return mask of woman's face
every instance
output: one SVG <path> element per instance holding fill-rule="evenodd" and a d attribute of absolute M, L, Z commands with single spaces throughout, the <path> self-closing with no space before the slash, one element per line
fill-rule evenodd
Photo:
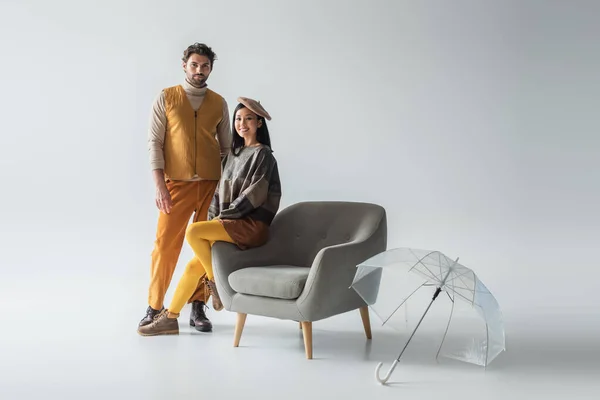
<path fill-rule="evenodd" d="M 262 121 L 260 121 L 255 113 L 246 108 L 241 108 L 236 112 L 235 121 L 235 128 L 238 134 L 243 138 L 246 143 L 252 143 L 256 141 L 256 137 L 257 129 L 262 125 Z"/>

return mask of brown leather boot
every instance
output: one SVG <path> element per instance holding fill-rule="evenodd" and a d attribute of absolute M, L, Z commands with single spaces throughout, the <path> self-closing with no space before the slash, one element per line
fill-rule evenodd
<path fill-rule="evenodd" d="M 138 333 L 143 336 L 166 335 L 179 334 L 179 327 L 177 318 L 178 314 L 174 315 L 170 315 L 167 309 L 160 312 L 153 320 L 150 324 L 145 325 L 138 328 Z"/>
<path fill-rule="evenodd" d="M 212 324 L 210 320 L 206 317 L 205 310 L 206 306 L 204 302 L 200 301 L 192 301 L 192 310 L 190 316 L 190 326 L 195 327 L 195 329 L 201 332 L 208 332 L 212 331 Z"/>
<path fill-rule="evenodd" d="M 144 326 L 150 324 L 157 315 L 163 310 L 165 310 L 163 306 L 160 310 L 156 310 L 148 306 L 147 311 L 146 309 L 146 314 L 139 323 L 139 327 Z"/>
<path fill-rule="evenodd" d="M 213 281 L 215 280 L 210 280 L 206 279 L 206 283 L 209 289 L 210 293 L 212 297 L 212 302 L 213 308 L 215 311 L 219 311 L 223 309 L 223 305 L 220 299 L 215 282 Z"/>

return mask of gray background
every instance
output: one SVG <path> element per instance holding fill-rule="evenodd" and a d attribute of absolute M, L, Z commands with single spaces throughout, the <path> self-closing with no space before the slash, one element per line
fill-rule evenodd
<path fill-rule="evenodd" d="M 274 118 L 269 125 L 283 183 L 282 207 L 303 200 L 347 200 L 376 202 L 387 207 L 389 222 L 389 247 L 414 247 L 439 250 L 474 269 L 497 298 L 506 316 L 508 338 L 526 325 L 543 338 L 554 332 L 560 346 L 575 346 L 600 331 L 598 247 L 600 222 L 599 129 L 597 110 L 600 98 L 600 2 L 596 1 L 275 1 L 66 1 L 2 0 L 0 8 L 1 87 L 0 226 L 0 296 L 15 337 L 22 337 L 29 321 L 54 333 L 75 330 L 81 338 L 103 315 L 126 315 L 124 335 L 131 334 L 146 305 L 148 272 L 157 215 L 148 159 L 146 139 L 151 103 L 162 88 L 182 82 L 181 51 L 196 40 L 211 45 L 218 56 L 208 86 L 226 97 L 232 111 L 239 95 L 259 99 Z M 192 255 L 186 246 L 180 266 Z M 14 357 L 34 351 L 23 341 L 23 352 Z M 597 338 L 585 349 L 598 350 Z"/>

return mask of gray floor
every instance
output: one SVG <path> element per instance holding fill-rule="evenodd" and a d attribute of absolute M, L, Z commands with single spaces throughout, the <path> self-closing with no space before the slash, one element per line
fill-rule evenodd
<path fill-rule="evenodd" d="M 302 335 L 296 323 L 249 316 L 239 349 L 232 346 L 235 315 L 226 311 L 211 314 L 216 330 L 210 334 L 200 334 L 187 326 L 188 307 L 182 313 L 180 336 L 140 338 L 134 330 L 144 308 L 137 298 L 146 285 L 142 280 L 115 280 L 112 274 L 90 274 L 83 271 L 80 275 L 39 277 L 27 283 L 24 273 L 21 279 L 3 280 L 0 285 L 5 312 L 0 347 L 0 398 L 4 400 L 47 398 L 74 399 L 99 399 L 258 398 L 262 399 L 357 398 L 373 395 L 378 399 L 395 398 L 424 398 L 493 399 L 500 398 L 523 399 L 554 398 L 585 399 L 600 398 L 600 347 L 596 327 L 585 329 L 585 318 L 581 319 L 582 328 L 573 328 L 570 321 L 553 320 L 546 316 L 508 315 L 507 320 L 507 351 L 486 369 L 457 362 L 434 362 L 435 349 L 426 330 L 416 337 L 405 358 L 392 377 L 390 385 L 382 387 L 373 379 L 374 368 L 380 360 L 387 369 L 406 338 L 373 320 L 373 341 L 366 341 L 358 312 L 346 314 L 314 324 L 314 359 L 309 361 L 304 358 Z"/>

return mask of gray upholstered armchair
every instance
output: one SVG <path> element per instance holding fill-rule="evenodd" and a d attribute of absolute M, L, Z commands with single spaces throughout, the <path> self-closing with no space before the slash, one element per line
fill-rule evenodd
<path fill-rule="evenodd" d="M 264 246 L 242 251 L 234 245 L 222 241 L 213 245 L 213 269 L 218 290 L 225 308 L 237 313 L 234 346 L 238 347 L 247 314 L 259 315 L 301 322 L 307 359 L 312 359 L 312 322 L 357 309 L 360 310 L 367 339 L 372 338 L 367 305 L 350 286 L 359 263 L 385 250 L 387 246 L 387 223 L 385 210 L 379 205 L 349 202 L 303 202 L 287 207 L 278 213 L 271 226 L 270 239 Z"/>

